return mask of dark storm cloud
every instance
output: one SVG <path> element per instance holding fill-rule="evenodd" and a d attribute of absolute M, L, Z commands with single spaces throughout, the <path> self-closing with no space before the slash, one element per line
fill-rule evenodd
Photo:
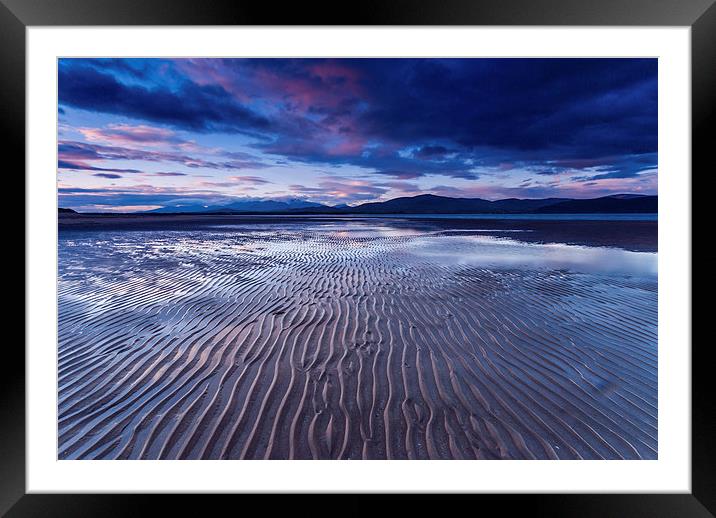
<path fill-rule="evenodd" d="M 158 81 L 151 87 L 122 82 L 112 75 L 80 61 L 74 60 L 64 60 L 59 69 L 59 102 L 64 105 L 94 111 L 115 114 L 170 125 L 177 128 L 202 132 L 207 131 L 217 131 L 233 133 L 251 133 L 269 128 L 268 120 L 238 103 L 228 92 L 218 85 L 198 85 L 190 81 L 182 81 L 172 90 Z"/>
<path fill-rule="evenodd" d="M 578 169 L 587 175 L 610 174 L 625 178 L 636 175 L 652 164 L 640 164 L 632 157 L 655 156 L 657 149 L 657 59 L 246 59 L 224 60 L 193 60 L 62 60 L 59 73 L 59 102 L 65 106 L 145 120 L 182 130 L 249 134 L 260 139 L 252 145 L 261 152 L 304 163 L 357 166 L 380 175 L 404 179 L 432 175 L 476 180 L 483 168 L 499 168 L 504 172 L 506 162 L 543 176 Z"/>
<path fill-rule="evenodd" d="M 602 156 L 613 152 L 640 153 L 656 151 L 657 95 L 657 61 L 652 59 L 470 59 L 464 60 L 366 60 L 361 66 L 373 69 L 367 75 L 374 101 L 362 118 L 365 127 L 375 135 L 390 135 L 403 141 L 445 140 L 469 148 L 484 146 L 522 150 L 560 149 L 572 156 Z"/>
<path fill-rule="evenodd" d="M 470 178 L 472 166 L 493 167 L 507 158 L 524 166 L 550 164 L 555 171 L 564 171 L 570 167 L 553 164 L 555 159 L 594 160 L 607 156 L 624 163 L 623 156 L 655 153 L 657 148 L 657 60 L 607 59 L 470 59 L 464 60 L 344 60 L 340 63 L 355 69 L 357 76 L 356 83 L 363 94 L 365 106 L 347 111 L 344 106 L 334 112 L 350 130 L 350 138 L 376 143 L 377 147 L 416 147 L 412 157 L 397 158 L 390 154 L 335 153 L 334 149 L 317 147 L 314 141 L 279 134 L 274 136 L 274 142 L 265 146 L 265 150 L 311 162 L 345 163 L 372 168 L 377 172 L 406 170 L 414 174 L 437 174 Z M 624 167 L 621 174 L 634 175 L 638 170 Z M 444 159 L 449 152 L 455 154 L 451 159 Z"/>

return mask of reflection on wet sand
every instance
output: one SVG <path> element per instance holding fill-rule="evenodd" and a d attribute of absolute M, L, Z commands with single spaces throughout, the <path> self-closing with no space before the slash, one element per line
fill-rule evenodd
<path fill-rule="evenodd" d="M 216 221 L 196 228 L 126 231 L 103 224 L 91 231 L 79 226 L 59 233 L 59 458 L 394 459 L 652 459 L 657 457 L 657 260 L 648 233 L 620 237 L 612 228 L 600 234 L 626 246 L 605 248 L 547 239 L 545 227 L 519 223 L 462 225 L 387 221 L 256 222 L 236 224 Z"/>

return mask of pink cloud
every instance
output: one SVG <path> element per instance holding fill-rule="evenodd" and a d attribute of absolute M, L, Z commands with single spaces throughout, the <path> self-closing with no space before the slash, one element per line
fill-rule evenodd
<path fill-rule="evenodd" d="M 325 81 L 329 81 L 337 79 L 346 79 L 350 85 L 356 85 L 361 77 L 357 70 L 339 62 L 333 60 L 317 62 L 308 68 L 311 73 Z"/>
<path fill-rule="evenodd" d="M 362 152 L 367 142 L 365 138 L 360 137 L 356 137 L 340 139 L 337 144 L 327 146 L 326 154 L 339 156 L 352 155 L 357 155 Z"/>
<path fill-rule="evenodd" d="M 345 66 L 329 62 L 322 62 L 311 65 L 305 70 L 306 74 L 284 75 L 269 69 L 262 69 L 258 70 L 255 77 L 257 82 L 268 96 L 289 102 L 293 110 L 297 110 L 303 114 L 307 113 L 312 109 L 329 108 L 333 110 L 350 98 L 360 96 L 364 97 L 365 93 L 358 83 L 359 76 L 356 71 Z"/>
<path fill-rule="evenodd" d="M 359 98 L 366 102 L 368 94 L 361 85 L 361 74 L 359 70 L 335 60 L 309 60 L 292 63 L 290 70 L 278 69 L 268 66 L 255 67 L 239 64 L 230 65 L 221 60 L 183 59 L 174 61 L 174 65 L 196 83 L 202 85 L 219 85 L 243 104 L 256 106 L 260 110 L 273 111 L 275 120 L 284 133 L 300 141 L 301 151 L 313 147 L 317 154 L 329 156 L 355 156 L 362 152 L 368 140 L 355 120 L 354 105 Z M 279 152 L 281 148 L 295 146 L 289 143 L 278 144 L 274 151 Z"/>
<path fill-rule="evenodd" d="M 224 65 L 221 60 L 211 59 L 188 59 L 182 58 L 173 61 L 174 65 L 191 79 L 195 83 L 203 86 L 210 85 L 219 85 L 241 102 L 250 102 L 254 97 L 252 89 L 247 88 L 247 77 L 240 77 L 234 72 Z"/>
<path fill-rule="evenodd" d="M 107 143 L 115 145 L 125 145 L 158 146 L 167 145 L 179 147 L 183 149 L 195 149 L 198 147 L 194 142 L 181 138 L 173 131 L 169 129 L 144 125 L 110 124 L 103 128 L 78 128 L 78 131 L 84 136 L 87 141 Z"/>

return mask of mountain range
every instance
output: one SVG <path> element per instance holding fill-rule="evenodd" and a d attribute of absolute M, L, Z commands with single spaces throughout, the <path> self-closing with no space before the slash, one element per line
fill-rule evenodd
<path fill-rule="evenodd" d="M 272 213 L 295 214 L 461 214 L 510 213 L 656 213 L 658 209 L 658 196 L 622 194 L 590 199 L 551 198 L 539 199 L 518 199 L 514 198 L 492 201 L 476 198 L 456 198 L 425 194 L 416 196 L 395 198 L 387 201 L 366 203 L 355 206 L 329 206 L 297 200 L 278 202 L 270 200 L 262 201 L 237 202 L 224 207 L 197 211 L 208 213 Z M 177 212 L 176 208 L 172 210 L 161 209 L 162 212 Z"/>
<path fill-rule="evenodd" d="M 238 200 L 229 204 L 212 207 L 200 202 L 187 203 L 151 210 L 146 213 L 243 214 L 331 214 L 335 215 L 348 214 L 515 214 L 538 213 L 564 214 L 587 213 L 658 213 L 658 195 L 619 194 L 589 199 L 554 198 L 536 199 L 522 199 L 512 198 L 493 201 L 477 198 L 456 198 L 426 194 L 409 197 L 401 197 L 381 202 L 369 202 L 354 206 L 342 205 L 330 206 L 299 199 L 277 200 Z M 73 213 L 73 210 L 60 208 L 59 213 Z"/>
<path fill-rule="evenodd" d="M 276 212 L 325 207 L 324 205 L 319 204 L 300 199 L 290 199 L 281 201 L 273 200 L 261 200 L 252 199 L 248 200 L 240 200 L 226 205 L 211 207 L 203 203 L 195 203 L 177 204 L 173 206 L 165 207 L 148 211 L 148 213 L 180 213 L 231 212 Z"/>

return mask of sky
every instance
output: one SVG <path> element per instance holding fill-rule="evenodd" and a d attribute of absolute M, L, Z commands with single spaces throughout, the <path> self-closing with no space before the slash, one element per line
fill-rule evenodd
<path fill-rule="evenodd" d="M 82 211 L 125 212 L 194 205 L 223 206 L 239 199 L 298 199 L 330 205 L 354 204 L 424 194 L 490 199 L 563 197 L 590 198 L 620 193 L 657 194 L 657 59 L 515 59 L 511 58 L 423 59 L 97 59 L 59 59 L 58 72 L 58 205 Z"/>

